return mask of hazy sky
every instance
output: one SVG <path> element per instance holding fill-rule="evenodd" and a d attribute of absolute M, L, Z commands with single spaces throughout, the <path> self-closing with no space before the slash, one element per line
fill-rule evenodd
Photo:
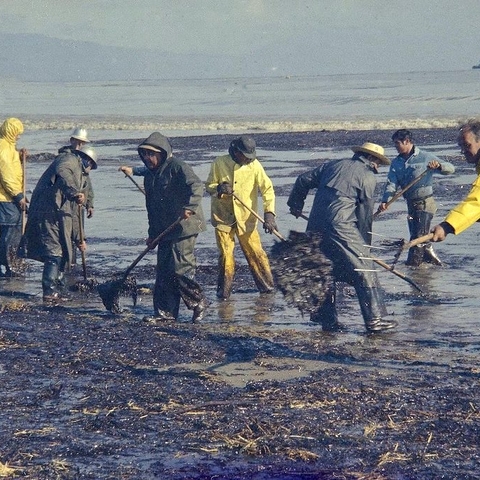
<path fill-rule="evenodd" d="M 288 71 L 288 64 L 292 60 L 292 68 L 299 69 L 301 64 L 318 63 L 318 73 L 332 74 L 338 73 L 391 72 L 421 70 L 448 70 L 469 69 L 472 65 L 480 62 L 480 0 L 208 0 L 1 0 L 0 33 L 38 33 L 61 39 L 86 40 L 110 46 L 150 48 L 173 53 L 180 53 L 249 56 L 270 71 Z"/>

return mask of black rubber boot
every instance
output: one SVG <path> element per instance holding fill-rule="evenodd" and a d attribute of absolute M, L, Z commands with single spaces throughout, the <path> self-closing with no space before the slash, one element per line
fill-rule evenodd
<path fill-rule="evenodd" d="M 393 321 L 385 320 L 380 318 L 378 319 L 372 319 L 366 322 L 365 321 L 366 328 L 369 333 L 377 333 L 394 328 L 397 326 L 397 322 Z"/>
<path fill-rule="evenodd" d="M 49 301 L 55 299 L 59 297 L 58 289 L 59 271 L 59 266 L 61 261 L 61 257 L 48 257 L 45 261 L 42 276 L 42 283 L 43 295 L 44 301 Z"/>
<path fill-rule="evenodd" d="M 425 235 L 429 233 L 431 222 L 434 215 L 423 210 L 418 210 L 408 219 L 410 234 L 410 240 L 412 240 Z M 408 254 L 406 265 L 413 266 L 418 266 L 425 261 L 428 261 L 429 255 L 427 251 L 427 247 L 425 244 L 410 248 Z M 433 253 L 435 258 L 439 261 L 438 257 Z M 418 206 L 422 205 L 421 201 Z M 432 261 L 431 263 L 436 263 Z"/>
<path fill-rule="evenodd" d="M 228 280 L 223 279 L 225 278 L 220 278 L 220 276 L 219 276 L 216 295 L 218 299 L 227 300 L 230 296 L 232 291 L 233 285 L 232 279 Z"/>
<path fill-rule="evenodd" d="M 345 327 L 338 322 L 338 317 L 336 309 L 336 300 L 334 291 L 327 294 L 326 299 L 322 305 L 314 312 L 312 312 L 310 316 L 310 320 L 315 323 L 318 323 L 322 325 L 322 330 L 328 332 L 337 332 L 343 330 Z"/>
<path fill-rule="evenodd" d="M 423 262 L 425 253 L 425 247 L 423 246 L 415 246 L 411 248 L 410 248 L 408 252 L 407 260 L 406 260 L 405 264 L 409 266 L 418 266 Z"/>
<path fill-rule="evenodd" d="M 396 321 L 384 320 L 383 318 L 387 313 L 386 307 L 384 301 L 382 289 L 377 287 L 357 287 L 356 290 L 365 324 L 366 328 L 369 333 L 374 333 L 379 332 L 393 328 L 397 326 Z"/>

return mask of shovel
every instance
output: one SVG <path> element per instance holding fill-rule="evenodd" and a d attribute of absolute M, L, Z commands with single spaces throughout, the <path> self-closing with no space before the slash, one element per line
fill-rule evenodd
<path fill-rule="evenodd" d="M 133 283 L 129 285 L 127 280 L 130 273 L 145 255 L 156 247 L 160 241 L 178 225 L 184 218 L 180 217 L 156 237 L 150 245 L 142 251 L 142 253 L 133 261 L 120 278 L 107 282 L 98 286 L 98 292 L 106 309 L 116 314 L 121 312 L 119 305 L 119 297 L 122 292 L 131 291 L 134 302 L 136 305 L 136 283 L 133 279 Z"/>
<path fill-rule="evenodd" d="M 395 269 L 393 264 L 392 267 L 382 260 L 374 257 L 358 257 L 361 259 L 366 260 L 370 260 L 377 264 L 381 266 L 395 275 L 404 280 L 415 288 L 421 293 L 424 293 L 420 286 L 413 281 L 413 280 L 403 273 Z"/>

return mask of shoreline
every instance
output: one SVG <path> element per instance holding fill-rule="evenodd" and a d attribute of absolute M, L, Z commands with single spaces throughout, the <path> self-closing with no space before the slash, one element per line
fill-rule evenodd
<path fill-rule="evenodd" d="M 296 150 L 300 148 L 306 149 L 315 147 L 336 148 L 353 146 L 368 141 L 387 147 L 391 145 L 391 136 L 395 130 L 388 130 L 371 129 L 367 130 L 326 130 L 295 132 L 249 132 L 256 140 L 258 148 L 263 148 L 271 150 Z M 185 148 L 197 146 L 207 146 L 217 149 L 224 149 L 226 144 L 235 138 L 246 133 L 227 133 L 223 134 L 216 133 L 209 135 L 171 136 L 170 140 L 179 148 Z M 457 128 L 431 128 L 411 129 L 416 141 L 420 145 L 427 145 L 456 143 Z M 104 140 L 100 139 L 91 143 L 108 145 L 120 141 L 118 140 Z M 141 142 L 144 138 L 120 140 L 125 144 L 136 144 Z"/>
<path fill-rule="evenodd" d="M 368 142 L 377 143 L 386 149 L 393 149 L 391 136 L 395 130 L 327 130 L 296 132 L 260 132 L 214 133 L 206 135 L 172 136 L 165 135 L 170 139 L 174 150 L 183 160 L 194 160 L 200 155 L 216 154 L 228 151 L 229 143 L 240 135 L 247 134 L 252 135 L 256 141 L 258 150 L 286 152 L 295 152 L 314 149 L 330 149 L 334 151 L 342 150 Z M 416 145 L 434 150 L 447 148 L 457 149 L 457 128 L 431 128 L 411 129 Z M 126 151 L 126 147 L 131 146 L 132 154 L 121 154 L 128 159 L 137 160 L 136 147 L 152 132 L 148 131 L 143 137 L 133 138 L 126 138 L 119 135 L 114 138 L 102 138 L 99 131 L 95 140 L 93 135 L 91 145 L 101 153 L 103 148 L 108 148 L 117 146 Z M 41 152 L 28 155 L 31 162 L 51 162 L 55 156 L 55 152 Z M 106 162 L 116 161 L 119 156 L 108 153 L 100 157 Z"/>

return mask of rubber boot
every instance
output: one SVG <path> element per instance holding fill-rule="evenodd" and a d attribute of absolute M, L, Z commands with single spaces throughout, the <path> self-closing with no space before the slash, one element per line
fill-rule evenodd
<path fill-rule="evenodd" d="M 45 261 L 42 276 L 42 280 L 43 298 L 44 302 L 50 303 L 55 301 L 59 299 L 58 285 L 59 275 L 59 268 L 61 261 L 61 257 L 48 257 Z"/>
<path fill-rule="evenodd" d="M 192 319 L 192 323 L 198 322 L 203 320 L 208 304 L 201 287 L 193 277 L 193 275 L 188 276 L 183 274 L 182 276 L 177 276 L 177 282 L 181 297 L 188 308 L 193 311 Z"/>
<path fill-rule="evenodd" d="M 443 264 L 434 250 L 432 244 L 428 243 L 424 248 L 424 261 L 431 264 L 440 266 Z"/>
<path fill-rule="evenodd" d="M 316 311 L 311 313 L 310 318 L 312 322 L 322 324 L 322 330 L 328 332 L 334 332 L 341 331 L 344 327 L 338 321 L 338 317 L 336 309 L 336 305 L 335 290 L 328 293 L 324 302 Z"/>
<path fill-rule="evenodd" d="M 397 325 L 396 321 L 385 320 L 381 318 L 387 314 L 383 296 L 383 289 L 376 287 L 357 287 L 356 290 L 365 324 L 366 328 L 369 333 L 376 333 L 396 327 Z"/>
<path fill-rule="evenodd" d="M 423 210 L 416 210 L 412 216 L 409 216 L 408 222 L 411 236 L 410 237 L 410 241 L 429 233 L 431 222 L 434 215 Z M 426 245 L 419 245 L 409 249 L 406 265 L 413 266 L 418 266 L 422 263 L 427 260 L 429 254 L 426 251 Z M 418 205 L 423 205 L 426 203 L 420 201 Z M 434 254 L 435 258 L 439 261 L 438 257 Z"/>
<path fill-rule="evenodd" d="M 220 271 L 218 276 L 216 296 L 220 299 L 227 300 L 230 296 L 232 291 L 233 285 L 233 275 L 228 274 L 225 272 Z"/>
<path fill-rule="evenodd" d="M 20 276 L 21 269 L 20 260 L 17 255 L 18 248 L 21 238 L 21 231 L 19 225 L 2 225 L 0 233 L 0 263 L 5 266 L 5 274 L 2 276 L 9 277 L 16 277 Z"/>
<path fill-rule="evenodd" d="M 406 260 L 405 264 L 409 266 L 419 266 L 423 262 L 425 254 L 425 247 L 423 246 L 415 246 L 411 248 L 410 248 L 408 252 L 407 260 Z"/>

